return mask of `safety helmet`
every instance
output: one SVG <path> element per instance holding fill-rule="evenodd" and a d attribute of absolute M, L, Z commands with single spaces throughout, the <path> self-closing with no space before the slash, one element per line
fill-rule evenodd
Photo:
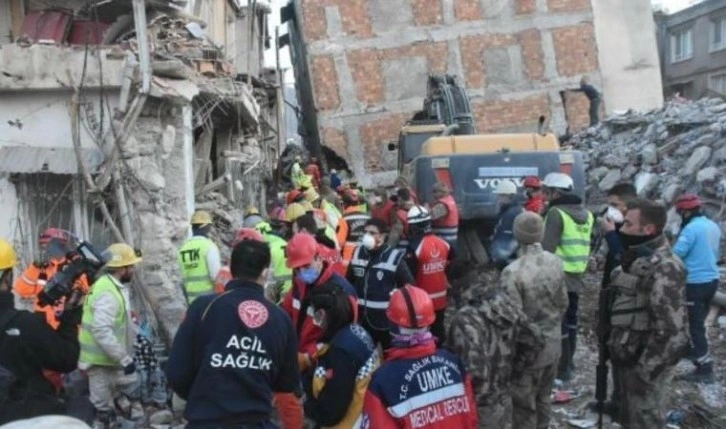
<path fill-rule="evenodd" d="M 44 230 L 39 236 L 39 244 L 48 244 L 51 240 L 56 239 L 66 243 L 69 241 L 69 234 L 67 231 L 57 228 L 50 227 Z"/>
<path fill-rule="evenodd" d="M 298 162 L 302 160 L 302 159 L 301 155 L 295 155 L 294 158 L 294 160 Z"/>
<path fill-rule="evenodd" d="M 292 203 L 286 208 L 285 213 L 285 220 L 288 222 L 293 222 L 304 215 L 308 210 L 305 206 L 299 203 Z"/>
<path fill-rule="evenodd" d="M 273 208 L 270 212 L 270 223 L 275 224 L 279 224 L 283 222 L 287 222 L 287 221 L 284 208 L 280 206 L 278 206 Z"/>
<path fill-rule="evenodd" d="M 417 329 L 429 326 L 435 321 L 435 315 L 433 303 L 427 292 L 420 288 L 409 284 L 401 288 L 395 290 L 391 295 L 389 305 L 386 311 L 386 315 L 391 322 L 397 326 L 412 329 Z"/>
<path fill-rule="evenodd" d="M 307 189 L 304 193 L 304 196 L 306 201 L 311 203 L 317 201 L 320 197 L 320 196 L 316 190 L 312 188 L 309 188 L 311 189 Z"/>
<path fill-rule="evenodd" d="M 418 224 L 431 221 L 431 217 L 429 212 L 426 208 L 422 206 L 417 205 L 410 208 L 407 214 L 408 224 Z"/>
<path fill-rule="evenodd" d="M 289 192 L 288 192 L 285 199 L 286 204 L 291 204 L 295 202 L 300 202 L 304 197 L 304 195 L 302 191 L 298 190 L 293 190 Z"/>
<path fill-rule="evenodd" d="M 497 186 L 493 193 L 497 195 L 517 195 L 517 188 L 516 184 L 512 181 L 507 179 L 502 179 Z"/>
<path fill-rule="evenodd" d="M 540 179 L 536 176 L 530 176 L 526 177 L 523 184 L 525 188 L 534 188 L 538 189 L 541 188 L 542 184 Z"/>
<path fill-rule="evenodd" d="M 260 233 L 256 229 L 248 228 L 242 228 L 237 231 L 235 238 L 233 242 L 233 247 L 245 240 L 252 240 L 262 242 L 265 240 Z"/>
<path fill-rule="evenodd" d="M 193 225 L 197 225 L 202 226 L 212 224 L 212 218 L 210 214 L 206 211 L 199 210 L 192 215 L 190 223 Z"/>
<path fill-rule="evenodd" d="M 142 260 L 140 252 L 136 250 L 127 244 L 123 243 L 114 243 L 107 248 L 103 255 L 107 262 L 105 266 L 111 268 L 120 268 L 135 265 L 141 262 Z"/>
<path fill-rule="evenodd" d="M 542 183 L 542 185 L 548 188 L 552 188 L 557 189 L 568 191 L 572 191 L 574 187 L 574 183 L 571 177 L 564 173 L 555 173 L 548 173 L 547 175 Z"/>
<path fill-rule="evenodd" d="M 251 205 L 247 207 L 245 212 L 245 216 L 257 215 L 261 214 L 260 213 L 257 207 Z"/>
<path fill-rule="evenodd" d="M 295 269 L 308 265 L 314 261 L 316 256 L 318 253 L 318 243 L 312 235 L 305 233 L 296 233 L 288 243 L 285 249 L 286 257 L 287 258 L 286 263 L 287 267 Z"/>
<path fill-rule="evenodd" d="M 692 210 L 700 208 L 702 205 L 700 198 L 695 194 L 684 194 L 679 197 L 676 201 L 676 210 Z"/>
<path fill-rule="evenodd" d="M 17 264 L 17 258 L 16 253 L 12 245 L 7 241 L 3 239 L 0 239 L 0 271 L 11 269 Z"/>
<path fill-rule="evenodd" d="M 244 218 L 243 223 L 243 228 L 254 228 L 259 224 L 263 222 L 264 222 L 264 220 L 260 215 L 256 214 L 251 214 L 253 215 L 248 215 Z"/>
<path fill-rule="evenodd" d="M 263 235 L 266 234 L 270 234 L 272 231 L 272 227 L 270 223 L 266 222 L 263 219 L 263 221 L 254 226 L 254 229 Z"/>

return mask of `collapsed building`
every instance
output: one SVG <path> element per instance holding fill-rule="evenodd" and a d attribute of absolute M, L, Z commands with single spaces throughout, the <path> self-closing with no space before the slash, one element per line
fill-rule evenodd
<path fill-rule="evenodd" d="M 277 72 L 263 67 L 263 53 L 270 41 L 267 19 L 270 9 L 268 3 L 218 0 L 170 1 L 0 0 L 0 180 L 1 235 L 14 243 L 25 266 L 36 258 L 38 233 L 49 226 L 67 229 L 102 250 L 111 242 L 124 241 L 142 250 L 143 260 L 135 282 L 135 298 L 147 319 L 165 341 L 170 341 L 186 308 L 181 285 L 176 251 L 189 234 L 189 217 L 195 209 L 210 209 L 223 234 L 239 225 L 243 207 L 257 204 L 263 211 L 284 136 L 284 121 L 278 113 L 279 87 Z"/>
<path fill-rule="evenodd" d="M 563 89 L 578 87 L 581 76 L 586 75 L 603 93 L 604 114 L 631 108 L 646 110 L 662 105 L 662 93 L 653 19 L 649 0 L 369 0 L 292 0 L 282 11 L 283 22 L 288 21 L 288 32 L 281 44 L 289 44 L 295 72 L 302 117 L 300 132 L 308 149 L 319 156 L 325 146 L 346 159 L 352 171 L 368 185 L 391 182 L 396 163 L 396 154 L 387 150 L 388 143 L 396 138 L 401 127 L 422 105 L 426 92 L 427 75 L 431 73 L 455 75 L 471 96 L 472 112 L 479 132 L 535 132 L 540 114 L 551 119 L 551 127 L 562 134 L 569 124 L 573 131 L 587 125 L 587 100 L 581 93 L 560 94 Z"/>

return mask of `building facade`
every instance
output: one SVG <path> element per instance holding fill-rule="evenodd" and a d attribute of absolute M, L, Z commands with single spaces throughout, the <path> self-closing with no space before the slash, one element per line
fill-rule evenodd
<path fill-rule="evenodd" d="M 288 21 L 288 41 L 295 71 L 305 143 L 314 152 L 320 152 L 319 144 L 326 145 L 348 160 L 351 170 L 367 184 L 391 183 L 397 154 L 387 151 L 387 142 L 396 139 L 399 129 L 423 104 L 428 73 L 454 74 L 468 90 L 478 131 L 483 133 L 535 131 L 540 114 L 549 118 L 555 131 L 563 134 L 568 124 L 573 130 L 587 125 L 587 100 L 579 93 L 560 94 L 563 89 L 578 87 L 580 78 L 586 75 L 604 94 L 604 113 L 628 108 L 651 109 L 662 105 L 659 67 L 650 2 L 644 0 L 294 0 L 282 11 L 283 22 Z"/>
<path fill-rule="evenodd" d="M 709 95 L 726 96 L 726 0 L 708 0 L 670 15 L 660 12 L 655 15 L 657 25 L 659 50 L 665 95 L 670 96 L 677 94 L 690 99 L 694 99 Z"/>

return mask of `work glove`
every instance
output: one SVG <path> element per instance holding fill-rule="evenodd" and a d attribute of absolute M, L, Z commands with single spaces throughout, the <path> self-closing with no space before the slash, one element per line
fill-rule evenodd
<path fill-rule="evenodd" d="M 136 370 L 136 364 L 132 361 L 131 363 L 123 367 L 123 370 L 125 375 L 129 375 L 133 374 Z"/>

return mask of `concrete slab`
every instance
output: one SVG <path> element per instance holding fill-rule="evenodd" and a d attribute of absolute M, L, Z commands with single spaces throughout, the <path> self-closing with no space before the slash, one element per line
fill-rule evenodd
<path fill-rule="evenodd" d="M 427 61 L 425 57 L 409 57 L 383 61 L 382 66 L 386 97 L 388 101 L 402 100 L 407 99 L 421 95 L 428 75 Z"/>
<path fill-rule="evenodd" d="M 409 0 L 370 0 L 371 19 L 373 27 L 373 31 L 378 34 L 383 33 L 394 32 L 405 27 L 410 27 L 413 23 L 413 14 Z"/>

